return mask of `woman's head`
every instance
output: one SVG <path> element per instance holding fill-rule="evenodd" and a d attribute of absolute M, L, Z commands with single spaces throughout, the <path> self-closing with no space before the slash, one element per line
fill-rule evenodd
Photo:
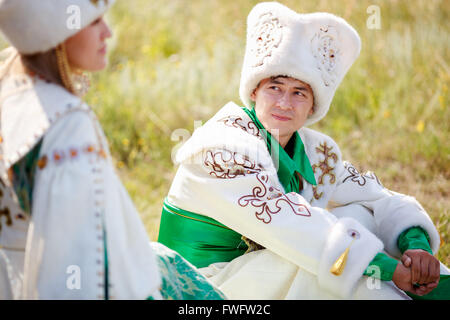
<path fill-rule="evenodd" d="M 22 63 L 29 72 L 36 74 L 48 81 L 54 83 L 61 85 L 73 93 L 81 96 L 85 94 L 88 88 L 88 84 L 78 82 L 87 82 L 84 76 L 78 76 L 86 71 L 91 72 L 99 71 L 105 68 L 107 64 L 107 50 L 106 39 L 111 37 L 111 31 L 102 16 L 94 21 L 66 40 L 55 48 L 43 53 L 28 55 L 20 55 Z"/>
<path fill-rule="evenodd" d="M 82 86 L 72 83 L 74 79 L 83 79 L 80 71 L 98 71 L 104 69 L 107 63 L 106 56 L 106 45 L 105 40 L 111 36 L 111 31 L 103 19 L 103 15 L 112 4 L 114 0 L 64 0 L 53 1 L 49 0 L 2 0 L 0 4 L 0 29 L 7 39 L 18 51 L 21 59 L 15 59 L 14 63 L 22 63 L 26 70 L 35 73 L 48 81 L 60 84 L 75 94 L 83 95 L 86 81 L 78 81 L 84 82 Z"/>
<path fill-rule="evenodd" d="M 103 17 L 99 17 L 89 25 L 81 30 L 77 33 L 69 38 L 64 43 L 69 65 L 73 68 L 92 72 L 101 70 L 105 68 L 107 64 L 107 59 L 106 55 L 107 51 L 106 39 L 112 36 L 111 31 Z"/>

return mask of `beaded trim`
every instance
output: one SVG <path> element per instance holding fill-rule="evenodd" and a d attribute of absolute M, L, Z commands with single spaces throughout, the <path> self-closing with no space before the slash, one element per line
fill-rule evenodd
<path fill-rule="evenodd" d="M 78 105 L 70 103 L 69 102 L 66 106 L 64 111 L 60 112 L 56 112 L 51 116 L 48 117 L 48 123 L 37 130 L 24 145 L 20 146 L 15 153 L 9 156 L 9 158 L 4 157 L 4 155 L 0 153 L 0 160 L 4 160 L 3 162 L 4 168 L 2 168 L 1 177 L 4 181 L 8 181 L 7 171 L 14 163 L 25 155 L 37 142 L 43 136 L 50 126 L 63 116 L 71 112 L 78 111 L 90 111 L 89 107 L 82 103 Z M 0 151 L 3 152 L 2 148 L 0 148 Z"/>
<path fill-rule="evenodd" d="M 65 162 L 69 161 L 73 161 L 78 159 L 82 156 L 97 156 L 101 158 L 106 159 L 107 155 L 104 149 L 96 146 L 92 144 L 88 144 L 82 147 L 71 147 L 67 150 L 54 150 L 49 157 L 49 155 L 42 155 L 39 159 L 37 165 L 40 170 L 42 170 L 47 167 L 48 164 L 60 165 Z"/>

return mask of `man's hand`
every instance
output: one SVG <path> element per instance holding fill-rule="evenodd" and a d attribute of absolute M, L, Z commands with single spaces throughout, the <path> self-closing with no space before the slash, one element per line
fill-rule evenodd
<path fill-rule="evenodd" d="M 411 279 L 412 278 L 411 269 L 407 267 L 405 267 L 402 263 L 398 263 L 392 278 L 392 280 L 399 289 L 413 293 L 415 293 L 415 289 L 412 284 Z"/>
<path fill-rule="evenodd" d="M 411 278 L 411 284 L 413 287 L 413 291 L 406 290 L 420 296 L 428 293 L 438 286 L 440 275 L 440 265 L 439 260 L 424 250 L 415 249 L 405 251 L 401 260 L 405 267 L 410 268 Z"/>

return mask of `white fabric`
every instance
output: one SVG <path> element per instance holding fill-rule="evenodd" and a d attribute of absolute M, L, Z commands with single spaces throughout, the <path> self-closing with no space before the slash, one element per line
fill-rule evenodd
<path fill-rule="evenodd" d="M 106 12 L 107 9 L 113 4 L 115 0 L 4 0 L 0 0 L 0 30 L 9 42 L 22 54 L 33 54 L 47 51 L 57 46 L 71 36 L 75 34 Z"/>
<path fill-rule="evenodd" d="M 407 228 L 417 225 L 421 226 L 430 234 L 432 248 L 435 253 L 439 246 L 439 236 L 430 218 L 412 198 L 399 197 L 383 187 L 372 173 L 360 174 L 348 163 L 343 163 L 338 146 L 330 137 L 304 127 L 299 131 L 318 183 L 317 189 L 303 180 L 304 188 L 300 194 L 294 193 L 285 194 L 265 143 L 260 137 L 249 117 L 242 109 L 230 102 L 202 127 L 196 130 L 191 138 L 182 146 L 177 155 L 180 165 L 168 195 L 168 202 L 183 209 L 210 217 L 263 246 L 286 261 L 280 263 L 287 266 L 288 262 L 316 277 L 322 292 L 341 298 L 348 298 L 353 295 L 364 271 L 375 255 L 383 250 L 383 239 L 395 239 Z M 342 275 L 336 276 L 329 272 L 332 265 L 351 243 L 347 264 Z M 332 204 L 335 208 L 353 204 L 358 207 L 353 214 L 334 216 L 326 207 Z M 249 291 L 237 281 L 236 293 L 259 296 L 258 290 Z M 388 223 L 401 225 L 394 234 L 387 234 L 385 229 Z M 407 208 L 408 216 L 397 212 L 398 207 Z M 368 219 L 366 210 L 362 206 L 370 208 L 372 218 Z M 306 284 L 297 279 L 298 285 L 305 290 Z M 391 247 L 387 247 L 388 254 L 396 253 Z M 251 259 L 245 256 L 237 258 L 238 261 Z M 364 215 L 360 224 L 358 212 Z M 358 235 L 352 244 L 352 233 Z M 229 268 L 239 268 L 241 262 Z M 230 297 L 239 299 L 239 295 Z M 274 266 L 273 272 L 278 272 Z"/>
<path fill-rule="evenodd" d="M 95 116 L 87 105 L 68 107 L 77 98 L 57 86 L 38 80 L 30 80 L 23 88 L 17 88 L 17 95 L 10 95 L 2 101 L 2 129 L 8 128 L 10 118 L 13 123 L 20 125 L 21 131 L 16 130 L 15 135 L 26 135 L 19 139 L 6 131 L 2 132 L 7 149 L 6 158 L 11 154 L 24 155 L 43 137 L 39 158 L 47 157 L 47 162 L 43 169 L 37 169 L 34 184 L 32 215 L 20 226 L 14 217 L 11 225 L 3 224 L 0 233 L 0 264 L 9 266 L 0 270 L 0 296 L 12 298 L 35 299 L 103 299 L 105 290 L 104 275 L 104 245 L 103 230 L 105 230 L 108 256 L 109 299 L 144 299 L 152 295 L 159 297 L 157 292 L 161 282 L 155 256 L 150 246 L 146 231 L 132 202 L 114 170 L 105 137 Z M 9 248 L 13 246 L 19 256 L 6 259 L 4 253 L 11 257 Z M 23 112 L 22 117 L 8 108 Z M 80 282 L 71 282 L 78 275 Z M 22 141 L 26 141 L 28 148 L 23 147 Z M 27 109 L 33 117 L 27 115 Z"/>
<path fill-rule="evenodd" d="M 343 299 L 342 295 L 332 293 L 321 286 L 317 276 L 286 260 L 268 249 L 264 249 L 246 254 L 233 260 L 229 263 L 217 263 L 199 270 L 231 299 L 248 300 L 332 300 Z M 360 300 L 411 300 L 408 296 L 396 287 L 391 281 L 387 282 L 363 276 L 356 282 L 354 291 L 345 299 Z"/>
<path fill-rule="evenodd" d="M 264 2 L 256 5 L 249 14 L 247 22 L 247 39 L 246 48 L 240 83 L 240 98 L 248 108 L 251 104 L 251 94 L 261 80 L 275 76 L 288 76 L 302 81 L 310 85 L 314 93 L 315 113 L 307 119 L 305 126 L 309 126 L 323 118 L 328 111 L 335 92 L 345 75 L 360 53 L 361 43 L 358 33 L 343 19 L 328 13 L 298 14 L 285 6 L 276 2 Z"/>

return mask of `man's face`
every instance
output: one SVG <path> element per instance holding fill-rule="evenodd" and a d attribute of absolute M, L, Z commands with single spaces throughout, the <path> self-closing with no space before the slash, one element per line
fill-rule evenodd
<path fill-rule="evenodd" d="M 288 142 L 293 133 L 294 133 L 303 126 L 309 115 L 313 115 L 313 109 L 314 99 L 312 89 L 308 84 L 296 79 L 279 76 L 281 77 L 269 78 L 262 80 L 251 96 L 252 101 L 254 101 L 256 114 L 263 126 L 276 137 L 276 129 L 279 133 L 279 141 L 282 146 Z"/>

